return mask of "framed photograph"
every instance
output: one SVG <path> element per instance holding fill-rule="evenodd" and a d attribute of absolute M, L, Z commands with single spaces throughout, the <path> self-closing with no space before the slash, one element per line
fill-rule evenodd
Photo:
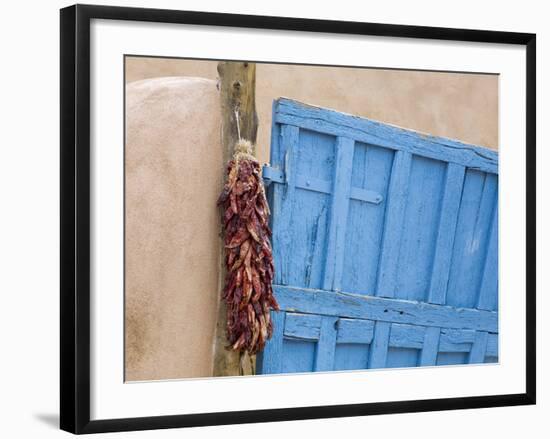
<path fill-rule="evenodd" d="M 61 10 L 61 428 L 73 434 L 535 404 L 535 34 L 165 10 L 76 5 Z"/>

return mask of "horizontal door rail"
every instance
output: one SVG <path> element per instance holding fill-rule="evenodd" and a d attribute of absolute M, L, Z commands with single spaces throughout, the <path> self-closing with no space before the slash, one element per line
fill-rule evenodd
<path fill-rule="evenodd" d="M 333 182 L 312 177 L 306 177 L 297 175 L 295 181 L 295 187 L 301 189 L 315 191 L 321 193 L 330 194 L 332 190 L 332 183 Z M 383 196 L 378 192 L 357 187 L 351 187 L 349 198 L 374 204 L 380 204 L 383 200 Z M 275 167 L 264 165 L 263 170 L 263 178 L 268 184 L 273 183 L 285 184 L 284 173 Z"/>
<path fill-rule="evenodd" d="M 285 321 L 284 334 L 286 338 L 316 341 L 320 339 L 322 316 L 317 314 L 308 314 L 287 312 Z M 335 342 L 340 343 L 370 344 L 373 339 L 375 322 L 371 320 L 340 318 L 336 322 L 337 337 Z M 388 346 L 392 347 L 405 348 L 424 349 L 426 337 L 429 336 L 428 332 L 435 328 L 438 332 L 440 328 L 395 323 L 391 324 Z M 438 334 L 438 342 L 435 350 L 441 352 L 470 352 L 476 340 L 477 331 L 443 328 Z M 486 356 L 498 357 L 498 334 L 488 333 Z"/>
<path fill-rule="evenodd" d="M 354 116 L 285 99 L 279 99 L 276 104 L 274 116 L 275 122 L 298 127 L 335 136 L 346 136 L 367 144 L 376 145 L 396 150 L 401 150 L 437 160 L 456 163 L 466 167 L 492 173 L 498 173 L 498 153 L 489 149 L 446 138 L 433 136 L 382 123 L 365 118 Z"/>
<path fill-rule="evenodd" d="M 275 295 L 282 310 L 286 311 L 320 315 L 362 319 L 427 326 L 434 326 L 442 328 L 462 329 L 498 333 L 498 313 L 493 311 L 480 310 L 469 308 L 461 308 L 397 299 L 392 299 L 322 290 L 273 285 Z"/>

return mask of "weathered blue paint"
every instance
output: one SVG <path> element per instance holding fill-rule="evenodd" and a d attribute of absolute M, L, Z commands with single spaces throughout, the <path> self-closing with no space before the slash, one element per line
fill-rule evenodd
<path fill-rule="evenodd" d="M 418 366 L 431 366 L 436 365 L 440 342 L 440 335 L 441 329 L 438 327 L 427 327 L 424 336 L 420 361 Z"/>
<path fill-rule="evenodd" d="M 320 334 L 319 340 L 317 344 L 316 359 L 314 371 L 329 371 L 334 369 L 334 362 L 337 334 L 337 328 L 336 326 L 338 319 L 337 317 L 327 316 L 323 316 L 321 321 Z"/>
<path fill-rule="evenodd" d="M 339 318 L 337 328 L 337 343 L 346 343 L 371 344 L 374 334 L 374 321 L 366 320 Z"/>
<path fill-rule="evenodd" d="M 317 179 L 318 178 L 311 177 L 297 176 L 295 183 L 295 187 L 327 194 L 331 194 L 331 185 L 329 181 Z M 381 194 L 377 192 L 363 189 L 356 187 L 351 187 L 349 197 L 354 200 L 369 202 L 367 203 L 379 204 L 384 200 Z M 268 166 L 264 166 L 262 174 L 267 186 L 272 182 L 281 183 L 286 183 L 283 171 Z"/>
<path fill-rule="evenodd" d="M 292 313 L 286 312 L 286 319 L 284 329 L 284 337 L 291 338 L 308 339 L 317 341 L 320 337 L 320 331 L 322 318 L 320 315 L 310 314 Z"/>
<path fill-rule="evenodd" d="M 349 137 L 361 142 L 397 150 L 404 150 L 416 155 L 459 164 L 474 169 L 486 172 L 498 173 L 498 153 L 485 148 L 445 138 L 433 136 L 409 130 L 372 120 L 318 107 L 311 106 L 287 99 L 279 99 L 274 105 L 274 123 L 292 125 L 315 132 L 338 136 Z"/>
<path fill-rule="evenodd" d="M 474 341 L 471 349 L 469 353 L 469 363 L 483 363 L 485 359 L 488 339 L 488 332 L 478 331 L 475 335 Z"/>
<path fill-rule="evenodd" d="M 490 234 L 492 215 L 497 210 L 497 179 L 495 175 L 468 170 L 466 174 L 455 236 L 450 274 L 447 293 L 447 304 L 462 307 L 476 307 L 478 300 L 480 287 Z"/>
<path fill-rule="evenodd" d="M 262 353 L 258 358 L 257 369 L 258 370 L 265 374 L 281 373 L 283 366 L 283 361 L 284 357 L 283 346 L 286 342 L 284 339 L 284 333 L 286 312 L 272 312 L 271 317 L 274 329 L 272 337 L 265 347 Z"/>
<path fill-rule="evenodd" d="M 370 368 L 381 368 L 385 367 L 388 353 L 390 337 L 391 325 L 390 323 L 382 321 L 377 321 L 375 327 L 374 336 L 370 351 L 371 355 L 369 360 Z"/>
<path fill-rule="evenodd" d="M 336 345 L 334 370 L 338 371 L 347 370 L 359 370 L 368 368 L 369 349 L 369 345 L 355 343 L 351 344 L 345 343 L 340 343 Z"/>
<path fill-rule="evenodd" d="M 333 185 L 330 204 L 330 208 L 325 265 L 323 285 L 323 289 L 341 291 L 343 265 L 344 261 L 345 239 L 350 198 L 351 186 L 352 167 L 354 150 L 354 141 L 351 139 L 339 137 L 335 143 L 336 155 L 335 170 L 333 180 Z"/>
<path fill-rule="evenodd" d="M 396 269 L 396 280 L 394 290 L 394 297 L 409 300 L 426 301 L 430 283 L 434 258 L 435 244 L 440 216 L 446 163 L 422 157 L 414 156 L 412 160 L 404 218 L 400 226 L 402 230 L 398 257 L 392 262 Z"/>
<path fill-rule="evenodd" d="M 342 284 L 342 291 L 351 291 L 361 294 L 371 294 L 376 288 L 379 255 L 380 255 L 386 208 L 388 203 L 385 201 L 378 205 L 360 202 L 352 199 L 349 204 L 348 223 L 346 231 L 346 250 L 344 256 L 344 262 Z M 360 143 L 356 143 L 355 148 L 352 176 L 352 189 L 357 188 L 375 191 L 385 195 L 387 194 L 393 161 L 394 151 Z"/>
<path fill-rule="evenodd" d="M 379 264 L 378 281 L 376 292 L 377 296 L 394 297 L 397 279 L 398 260 L 402 239 L 403 227 L 408 190 L 412 156 L 409 152 L 403 151 L 397 151 L 395 155 L 390 182 L 390 186 L 388 190 L 388 198 L 381 253 Z"/>
<path fill-rule="evenodd" d="M 258 373 L 283 373 L 496 362 L 498 356 L 498 154 L 485 148 L 414 132 L 367 119 L 280 99 L 274 102 L 271 153 L 271 166 L 264 170 L 272 213 L 273 246 L 276 272 L 274 290 L 282 311 L 272 313 L 276 331 L 258 360 Z"/>
<path fill-rule="evenodd" d="M 402 323 L 426 326 L 436 326 L 444 328 L 481 330 L 491 332 L 498 332 L 498 313 L 493 311 L 480 310 L 473 308 L 462 308 L 443 305 L 438 305 L 415 301 L 377 297 L 316 289 L 299 288 L 274 285 L 274 292 L 281 308 L 288 311 L 363 319 L 387 321 L 393 323 Z"/>
<path fill-rule="evenodd" d="M 497 310 L 498 304 L 498 209 L 495 208 L 487 252 L 483 274 L 482 281 L 479 292 L 479 298 L 477 308 L 489 310 Z"/>
<path fill-rule="evenodd" d="M 463 166 L 449 163 L 447 171 L 438 229 L 429 294 L 428 299 L 430 303 L 442 304 L 446 302 L 446 293 L 451 263 L 452 251 L 454 243 L 458 213 L 462 196 L 462 190 L 464 181 L 465 169 Z"/>

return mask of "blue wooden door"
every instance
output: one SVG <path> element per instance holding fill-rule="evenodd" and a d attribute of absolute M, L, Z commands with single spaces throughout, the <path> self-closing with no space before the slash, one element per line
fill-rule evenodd
<path fill-rule="evenodd" d="M 273 245 L 276 273 L 274 291 L 282 310 L 273 314 L 275 331 L 258 362 L 258 373 L 282 373 L 495 362 L 498 357 L 498 154 L 484 148 L 422 134 L 373 121 L 284 99 L 274 102 L 270 167 L 264 168 L 272 214 Z"/>

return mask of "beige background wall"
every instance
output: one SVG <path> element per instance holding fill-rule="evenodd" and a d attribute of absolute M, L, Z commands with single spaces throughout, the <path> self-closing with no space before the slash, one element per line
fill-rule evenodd
<path fill-rule="evenodd" d="M 219 242 L 218 212 L 214 204 L 221 185 L 221 157 L 216 62 L 152 58 L 126 57 L 127 100 L 126 187 L 126 380 L 142 380 L 210 376 L 212 371 L 212 347 L 218 292 Z M 368 69 L 257 64 L 257 105 L 260 122 L 257 151 L 261 162 L 268 162 L 272 100 L 281 96 L 362 116 L 436 135 L 454 138 L 494 149 L 498 149 L 498 76 L 483 75 Z M 162 77 L 151 81 L 141 80 Z"/>
<path fill-rule="evenodd" d="M 498 75 L 488 75 L 371 69 L 267 64 L 257 64 L 257 104 L 260 122 L 258 146 L 261 161 L 268 161 L 272 100 L 284 96 L 315 105 L 322 106 L 428 133 L 452 138 L 494 149 L 498 149 Z M 193 76 L 217 80 L 216 62 L 208 61 L 152 58 L 126 57 L 126 82 L 162 76 Z"/>

